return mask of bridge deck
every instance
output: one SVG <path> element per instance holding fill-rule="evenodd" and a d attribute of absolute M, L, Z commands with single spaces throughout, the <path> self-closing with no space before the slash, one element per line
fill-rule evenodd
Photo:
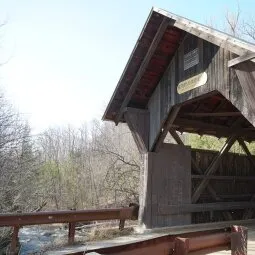
<path fill-rule="evenodd" d="M 247 254 L 251 255 L 255 254 L 255 225 L 251 225 L 249 226 L 248 235 L 248 250 Z M 230 255 L 231 253 L 231 251 L 221 251 L 219 252 L 211 253 L 211 255 Z"/>
<path fill-rule="evenodd" d="M 152 230 L 154 231 L 147 230 L 142 234 L 134 234 L 129 236 L 121 237 L 110 240 L 95 242 L 89 242 L 84 245 L 64 247 L 64 248 L 53 251 L 49 251 L 49 252 L 45 254 L 57 255 L 76 254 L 82 254 L 79 252 L 95 249 L 116 246 L 150 239 L 169 234 L 177 235 L 183 233 L 201 231 L 212 229 L 222 228 L 233 225 L 242 225 L 248 227 L 248 254 L 255 254 L 255 220 L 245 220 L 247 221 L 225 222 L 202 224 L 190 225 L 181 227 L 181 226 L 167 228 L 157 229 Z M 231 251 L 222 251 L 220 252 L 209 253 L 211 254 L 216 255 L 222 255 L 231 254 Z"/>

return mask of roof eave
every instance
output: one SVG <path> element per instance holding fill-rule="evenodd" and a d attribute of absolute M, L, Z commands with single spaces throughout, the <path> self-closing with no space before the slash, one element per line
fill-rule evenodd
<path fill-rule="evenodd" d="M 153 6 L 148 17 L 138 38 L 130 56 L 118 82 L 116 87 L 104 113 L 102 119 L 102 120 L 115 121 L 110 119 L 109 119 L 105 116 L 107 116 L 107 113 L 117 92 L 119 88 L 122 81 L 124 75 L 133 57 L 135 51 L 138 45 L 139 41 L 142 36 L 147 25 L 153 13 L 155 8 Z"/>

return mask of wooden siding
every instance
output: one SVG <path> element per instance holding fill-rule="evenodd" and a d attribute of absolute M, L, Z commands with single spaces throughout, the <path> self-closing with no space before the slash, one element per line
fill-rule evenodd
<path fill-rule="evenodd" d="M 170 215 L 160 215 L 158 211 L 160 204 L 176 205 L 189 204 L 191 201 L 191 155 L 190 148 L 173 144 L 165 144 L 158 153 L 149 152 L 145 156 L 145 164 L 143 180 L 143 192 L 140 198 L 140 219 L 148 228 L 169 226 L 191 224 L 191 215 L 187 213 L 169 216 Z"/>
<path fill-rule="evenodd" d="M 213 189 L 221 200 L 217 202 L 208 192 L 208 190 L 204 190 L 197 204 L 190 204 L 190 195 L 194 192 L 204 176 L 199 177 L 191 166 L 191 156 L 195 161 L 197 166 L 205 173 L 205 171 L 211 163 L 218 152 L 195 149 L 190 150 L 188 147 L 183 147 L 183 151 L 180 146 L 169 144 L 165 144 L 159 153 L 149 153 L 149 163 L 147 166 L 148 179 L 147 186 L 149 191 L 146 202 L 147 206 L 143 206 L 150 217 L 152 227 L 161 226 L 177 225 L 183 220 L 188 221 L 188 217 L 187 213 L 190 212 L 192 217 L 191 223 L 199 223 L 225 220 L 223 214 L 230 211 L 234 221 L 243 219 L 245 209 L 249 209 L 254 208 L 255 180 L 255 170 L 253 165 L 247 156 L 234 153 L 228 153 L 223 156 L 220 164 L 214 176 L 210 176 L 210 184 Z M 251 157 L 255 160 L 255 156 Z"/>
<path fill-rule="evenodd" d="M 227 99 L 254 125 L 255 125 L 255 115 L 252 110 L 252 107 L 247 103 L 247 99 L 234 70 L 228 67 L 228 62 L 232 57 L 230 52 L 213 44 L 194 36 L 188 34 L 180 45 L 152 96 L 148 104 L 148 108 L 150 111 L 150 132 L 149 145 L 151 149 L 160 132 L 172 106 L 178 104 L 187 103 L 190 99 L 195 99 L 214 91 L 218 91 Z M 207 75 L 207 80 L 206 84 L 181 94 L 177 94 L 177 87 L 179 83 L 205 71 Z M 199 59 L 199 63 L 185 70 L 184 69 L 184 55 L 193 50 L 198 48 Z"/>
<path fill-rule="evenodd" d="M 251 178 L 253 180 L 248 181 L 244 178 L 229 178 L 232 176 L 255 177 L 255 170 L 253 166 L 249 160 L 247 156 L 234 153 L 226 153 L 222 158 L 220 166 L 216 172 L 217 178 L 210 180 L 210 184 L 216 192 L 218 196 L 222 198 L 224 202 L 238 202 L 240 201 L 245 202 L 245 201 L 249 202 L 255 192 L 255 186 L 254 184 L 255 180 Z M 212 161 L 215 156 L 216 156 L 217 152 L 194 149 L 192 149 L 191 155 L 195 160 L 200 169 L 205 170 Z M 214 212 L 202 212 L 192 213 L 192 223 L 199 223 L 211 221 L 217 221 L 224 220 L 221 212 Z M 199 200 L 199 203 L 211 203 L 215 201 L 206 190 L 202 194 Z M 243 214 L 243 210 L 231 210 L 233 218 L 238 220 L 242 218 Z M 192 193 L 197 186 L 201 181 L 200 179 L 194 178 L 192 180 Z M 221 175 L 224 178 L 220 179 Z M 255 161 L 255 157 L 253 156 L 253 157 Z"/>
<path fill-rule="evenodd" d="M 230 100 L 239 110 L 254 127 L 255 125 L 255 109 L 254 102 L 255 94 L 254 90 L 255 72 L 255 65 L 252 61 L 247 63 L 241 63 L 233 67 L 234 68 L 229 68 L 229 73 L 231 81 L 230 84 Z"/>

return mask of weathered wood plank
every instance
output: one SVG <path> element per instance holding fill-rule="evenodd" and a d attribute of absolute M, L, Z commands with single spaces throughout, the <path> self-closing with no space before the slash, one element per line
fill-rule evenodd
<path fill-rule="evenodd" d="M 248 50 L 240 47 L 236 47 L 236 42 L 233 42 L 232 38 L 230 37 L 225 37 L 224 39 L 222 35 L 218 36 L 212 36 L 218 34 L 212 30 L 210 32 L 210 29 L 203 27 L 197 27 L 189 22 L 181 21 L 177 20 L 176 22 L 175 20 L 174 26 L 187 32 L 191 34 L 199 37 L 207 41 L 216 45 L 232 52 L 239 55 L 247 54 Z"/>
<path fill-rule="evenodd" d="M 217 180 L 221 180 L 234 181 L 238 180 L 239 181 L 253 181 L 255 180 L 255 176 L 221 176 L 217 175 L 219 176 L 212 175 L 206 176 L 208 175 L 192 175 L 191 178 L 194 179 L 200 179 Z"/>
<path fill-rule="evenodd" d="M 161 128 L 161 122 L 162 122 L 160 114 L 159 115 L 160 109 L 160 102 L 161 104 L 160 95 L 160 86 L 158 86 L 155 90 L 149 102 L 148 106 L 150 114 L 150 125 L 149 130 L 150 128 L 149 143 L 149 148 L 151 149 L 155 143 L 155 141 L 157 138 Z"/>
<path fill-rule="evenodd" d="M 193 129 L 201 129 L 205 130 L 209 132 L 210 131 L 214 134 L 221 137 L 226 137 L 233 134 L 238 134 L 240 135 L 245 134 L 245 137 L 250 137 L 254 138 L 255 136 L 255 128 L 251 127 L 252 128 L 229 127 L 212 123 L 209 123 L 201 121 L 195 120 L 191 120 L 177 117 L 172 126 L 173 127 L 183 127 Z"/>
<path fill-rule="evenodd" d="M 184 203 L 191 203 L 191 178 L 190 149 L 182 146 L 170 144 L 164 144 L 158 153 L 150 152 L 146 154 L 144 179 L 143 184 L 144 190 L 142 195 L 140 198 L 140 208 L 139 210 L 141 222 L 148 228 L 157 227 L 161 227 L 174 225 L 191 224 L 191 214 L 186 214 L 173 216 L 173 217 L 158 215 L 158 203 L 178 205 Z"/>
<path fill-rule="evenodd" d="M 232 67 L 243 62 L 248 61 L 255 58 L 255 52 L 251 52 L 233 59 L 229 60 L 228 63 L 228 67 Z"/>
<path fill-rule="evenodd" d="M 154 153 L 154 168 L 152 180 L 153 185 L 152 201 L 154 205 L 153 210 L 154 219 L 155 225 L 162 226 L 180 225 L 185 223 L 191 222 L 191 215 L 187 214 L 182 214 L 171 217 L 165 216 L 161 216 L 157 214 L 159 204 L 167 204 L 178 205 L 191 202 L 191 177 L 190 148 L 184 147 L 178 145 L 168 144 L 164 144 L 161 148 L 158 153 Z"/>
<path fill-rule="evenodd" d="M 240 84 L 243 89 L 245 96 L 246 99 L 253 113 L 255 112 L 255 103 L 254 105 L 255 99 L 255 91 L 254 87 L 255 81 L 255 63 L 249 62 L 244 62 L 234 66 L 237 76 L 240 82 Z"/>
<path fill-rule="evenodd" d="M 193 113 L 185 113 L 186 116 L 203 117 L 225 117 L 236 116 L 240 116 L 243 115 L 239 112 L 205 112 L 201 113 L 195 112 Z"/>
<path fill-rule="evenodd" d="M 146 227 L 151 228 L 152 226 L 152 187 L 153 189 L 152 182 L 153 161 L 153 153 L 149 152 L 143 155 L 144 163 L 143 173 L 141 175 L 141 181 L 140 179 L 141 186 L 141 190 L 139 198 L 139 216 L 138 218 L 140 225 L 145 224 Z"/>
<path fill-rule="evenodd" d="M 216 211 L 231 210 L 254 208 L 255 208 L 255 202 L 245 201 L 240 201 L 236 202 L 219 202 L 213 203 L 193 204 L 173 205 L 166 205 L 160 204 L 159 206 L 158 213 L 162 215 L 171 215 L 187 213 L 196 212 Z"/>

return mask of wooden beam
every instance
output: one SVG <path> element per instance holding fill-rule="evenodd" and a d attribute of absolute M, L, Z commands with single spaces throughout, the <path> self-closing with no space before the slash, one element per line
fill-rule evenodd
<path fill-rule="evenodd" d="M 177 117 L 173 124 L 175 126 L 185 127 L 189 127 L 201 129 L 207 129 L 216 130 L 214 129 L 220 130 L 224 130 L 229 129 L 225 126 L 215 124 L 207 123 L 202 121 L 194 120 L 193 120 Z"/>
<path fill-rule="evenodd" d="M 209 166 L 205 173 L 206 176 L 213 174 L 217 169 L 219 165 L 221 159 L 224 154 L 229 151 L 229 150 L 237 139 L 237 137 L 238 136 L 234 135 L 230 137 L 229 137 L 224 145 L 220 151 L 215 157 L 212 162 Z M 202 192 L 203 192 L 207 185 L 209 181 L 208 179 L 203 179 L 200 184 L 199 184 L 192 197 L 192 203 L 196 203 L 198 200 Z"/>
<path fill-rule="evenodd" d="M 241 112 L 215 112 L 201 113 L 194 112 L 190 113 L 185 113 L 184 115 L 188 116 L 199 117 L 225 117 L 236 116 L 240 116 L 242 115 Z"/>
<path fill-rule="evenodd" d="M 118 124 L 123 114 L 124 110 L 127 106 L 130 99 L 135 91 L 135 90 L 145 71 L 149 62 L 155 51 L 165 31 L 169 24 L 169 20 L 166 16 L 161 23 L 157 32 L 155 36 L 141 65 L 124 99 L 117 115 L 115 119 L 115 123 Z"/>
<path fill-rule="evenodd" d="M 182 129 L 186 131 L 184 132 L 192 132 L 192 130 L 200 129 L 201 130 L 205 133 L 218 136 L 225 136 L 223 137 L 229 136 L 233 134 L 237 134 L 244 137 L 254 137 L 255 135 L 255 129 L 254 127 L 250 128 L 242 128 L 235 126 L 237 127 L 227 127 L 225 126 L 212 123 L 209 123 L 197 120 L 192 120 L 181 118 L 176 118 L 176 119 L 171 127 L 176 129 L 179 128 L 184 128 Z M 193 129 L 188 131 L 187 129 Z"/>
<path fill-rule="evenodd" d="M 228 61 L 228 67 L 232 67 L 236 65 L 244 62 L 247 61 L 251 60 L 255 58 L 255 52 L 251 52 L 246 54 L 245 54 L 236 58 L 232 59 Z"/>
<path fill-rule="evenodd" d="M 225 98 L 224 99 L 220 101 L 220 102 L 213 110 L 213 112 L 217 112 L 221 110 L 221 108 L 223 108 L 228 102 Z"/>
<path fill-rule="evenodd" d="M 254 168 L 254 172 L 255 170 L 255 163 L 254 156 L 252 156 L 249 150 L 244 141 L 240 138 L 238 138 L 238 141 L 241 147 L 242 147 L 248 158 L 252 164 Z"/>
<path fill-rule="evenodd" d="M 165 205 L 159 204 L 159 208 L 158 211 L 159 215 L 167 215 L 182 214 L 196 212 L 217 211 L 245 209 L 251 208 L 255 208 L 255 202 L 245 201 L 240 201 L 236 202 L 220 202 L 212 203 L 196 204 L 192 204 L 172 205 Z"/>
<path fill-rule="evenodd" d="M 158 8 L 154 8 L 154 10 L 168 17 L 174 21 L 174 25 L 173 26 L 178 28 L 207 41 L 219 46 L 232 52 L 238 55 L 243 55 L 247 53 L 248 52 L 253 52 L 254 50 L 254 46 L 248 43 L 242 41 L 238 39 L 209 27 L 200 24 L 190 20 L 174 14 Z"/>
<path fill-rule="evenodd" d="M 252 194 L 248 193 L 244 194 L 246 193 L 241 193 L 243 194 L 222 194 L 220 195 L 222 199 L 223 199 L 230 200 L 228 199 L 234 200 L 232 199 L 237 200 L 243 199 L 245 200 L 249 200 L 252 196 Z"/>
<path fill-rule="evenodd" d="M 222 200 L 217 194 L 211 185 L 210 186 L 209 182 L 206 188 L 209 193 L 215 201 L 222 201 Z M 183 142 L 179 136 L 176 132 L 175 130 L 170 129 L 169 133 L 170 133 L 177 143 L 177 144 L 185 146 Z M 191 161 L 193 169 L 199 174 L 202 175 L 203 173 L 203 172 L 199 167 L 193 157 L 191 157 Z M 233 218 L 230 212 L 225 212 L 224 211 L 223 216 L 226 220 L 232 220 Z"/>
<path fill-rule="evenodd" d="M 226 105 L 228 101 L 225 99 L 223 100 L 221 100 L 219 104 L 213 109 L 213 113 L 214 112 L 222 111 L 220 110 Z M 215 123 L 215 120 L 217 119 L 212 119 L 212 123 Z"/>
<path fill-rule="evenodd" d="M 202 179 L 215 180 L 219 180 L 236 181 L 253 181 L 255 180 L 255 176 L 222 176 L 208 175 L 210 176 L 204 175 L 191 175 L 192 179 Z"/>
<path fill-rule="evenodd" d="M 163 131 L 160 133 L 158 138 L 156 142 L 152 147 L 153 147 L 153 151 L 157 152 L 163 143 L 166 136 L 169 130 L 177 116 L 179 112 L 181 107 L 180 106 L 176 106 L 172 108 L 168 117 L 164 125 Z"/>
<path fill-rule="evenodd" d="M 230 131 L 231 127 L 228 127 L 221 125 L 210 123 L 205 122 L 198 120 L 193 120 L 177 117 L 173 124 L 175 126 L 188 127 L 202 129 L 216 130 L 223 131 Z M 240 130 L 244 130 L 239 128 L 240 129 L 235 129 L 235 131 Z"/>
<path fill-rule="evenodd" d="M 146 110 L 131 108 L 126 108 L 124 115 L 124 117 L 131 132 L 140 153 L 144 153 L 148 152 L 149 148 L 149 112 L 150 111 Z"/>
<path fill-rule="evenodd" d="M 223 199 L 221 200 L 223 203 L 223 201 L 227 202 L 228 201 L 240 201 L 238 200 L 245 201 L 249 201 L 251 199 L 252 195 L 253 194 L 248 193 L 240 194 L 234 194 L 230 193 L 232 194 L 220 194 L 220 197 Z M 206 199 L 211 199 L 210 195 L 207 195 L 203 194 L 203 199 L 204 199 L 208 201 L 211 201 Z M 219 202 L 220 202 L 220 201 L 216 201 Z M 213 200 L 212 202 L 214 202 Z"/>

